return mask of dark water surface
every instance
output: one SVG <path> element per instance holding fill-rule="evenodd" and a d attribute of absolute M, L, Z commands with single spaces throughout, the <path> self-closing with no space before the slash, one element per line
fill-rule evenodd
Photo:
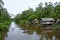
<path fill-rule="evenodd" d="M 14 23 L 16 22 L 12 22 L 10 26 L 9 31 L 8 31 L 6 36 L 5 36 L 4 40 L 60 40 L 60 31 L 56 31 L 48 32 L 50 31 L 46 32 L 41 32 L 39 27 L 35 28 L 37 27 L 20 27 L 16 24 Z"/>

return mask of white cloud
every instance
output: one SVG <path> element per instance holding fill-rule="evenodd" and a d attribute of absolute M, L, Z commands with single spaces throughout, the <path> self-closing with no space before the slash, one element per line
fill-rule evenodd
<path fill-rule="evenodd" d="M 60 0 L 3 0 L 5 4 L 4 7 L 7 8 L 8 12 L 14 14 L 15 15 L 20 12 L 21 12 L 26 9 L 28 9 L 28 7 L 30 7 L 34 9 L 35 9 L 41 1 L 42 3 L 49 2 L 59 2 Z"/>

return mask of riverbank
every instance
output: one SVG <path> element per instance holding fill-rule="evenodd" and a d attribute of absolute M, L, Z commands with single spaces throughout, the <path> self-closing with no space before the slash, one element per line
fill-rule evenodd
<path fill-rule="evenodd" d="M 44 27 L 42 28 L 40 26 L 33 26 L 33 25 L 30 25 L 30 26 L 20 26 L 20 25 L 18 25 L 15 22 L 11 22 L 10 26 L 9 26 L 10 28 L 9 28 L 9 31 L 6 33 L 6 31 L 3 32 L 0 32 L 0 40 L 39 40 L 39 39 L 43 39 L 43 40 L 46 39 L 47 40 L 47 39 L 53 40 L 56 39 L 58 37 L 58 40 L 60 35 L 59 34 L 60 34 L 60 30 L 57 30 L 55 31 L 55 30 L 42 30 Z M 4 39 L 4 37 L 6 38 Z M 54 36 L 55 38 L 53 38 Z M 47 28 L 45 27 L 45 28 Z M 7 35 L 6 35 L 7 34 Z"/>
<path fill-rule="evenodd" d="M 0 40 L 4 40 L 5 35 L 6 37 L 7 31 L 3 31 L 1 32 L 0 33 Z"/>
<path fill-rule="evenodd" d="M 41 26 L 41 24 L 30 24 L 32 23 L 26 24 L 26 21 L 21 21 L 17 23 L 18 25 L 26 27 L 26 26 L 29 27 L 34 26 L 36 29 L 36 27 L 40 27 L 40 29 L 45 30 L 60 30 L 60 24 L 55 24 L 51 25 Z"/>
<path fill-rule="evenodd" d="M 4 38 L 6 34 L 9 29 L 9 28 L 11 21 L 3 21 L 5 22 L 0 22 L 0 40 L 4 40 Z"/>
<path fill-rule="evenodd" d="M 9 27 L 8 27 L 11 22 L 12 21 L 3 21 L 5 22 L 0 22 L 0 31 L 5 31 L 9 29 Z"/>

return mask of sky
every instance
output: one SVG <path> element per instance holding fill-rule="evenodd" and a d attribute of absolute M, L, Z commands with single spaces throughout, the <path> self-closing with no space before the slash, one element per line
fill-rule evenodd
<path fill-rule="evenodd" d="M 35 9 L 38 5 L 39 3 L 52 2 L 60 2 L 60 0 L 3 0 L 4 4 L 4 8 L 7 8 L 8 12 L 14 15 L 18 15 L 17 14 L 22 12 L 23 11 L 28 9 L 29 7 Z"/>

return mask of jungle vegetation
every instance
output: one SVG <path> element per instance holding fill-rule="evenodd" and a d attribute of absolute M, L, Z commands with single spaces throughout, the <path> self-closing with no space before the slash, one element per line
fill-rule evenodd
<path fill-rule="evenodd" d="M 11 20 L 11 19 L 8 12 L 6 8 L 2 7 L 4 6 L 4 2 L 1 0 L 0 1 L 0 31 L 1 31 L 5 30 L 3 31 L 8 30 L 8 25 L 10 24 Z"/>
<path fill-rule="evenodd" d="M 27 9 L 29 10 L 25 10 L 21 13 L 19 14 L 15 17 L 15 22 L 21 24 L 21 25 L 26 23 L 26 21 L 30 21 L 30 22 L 34 20 L 35 19 L 41 20 L 39 19 L 44 18 L 52 18 L 57 19 L 55 18 L 60 18 L 60 2 L 53 3 L 51 2 L 47 3 L 47 1 L 44 6 L 43 3 L 41 3 L 37 6 L 39 7 L 34 8 L 36 9 L 34 10 L 31 8 Z"/>

